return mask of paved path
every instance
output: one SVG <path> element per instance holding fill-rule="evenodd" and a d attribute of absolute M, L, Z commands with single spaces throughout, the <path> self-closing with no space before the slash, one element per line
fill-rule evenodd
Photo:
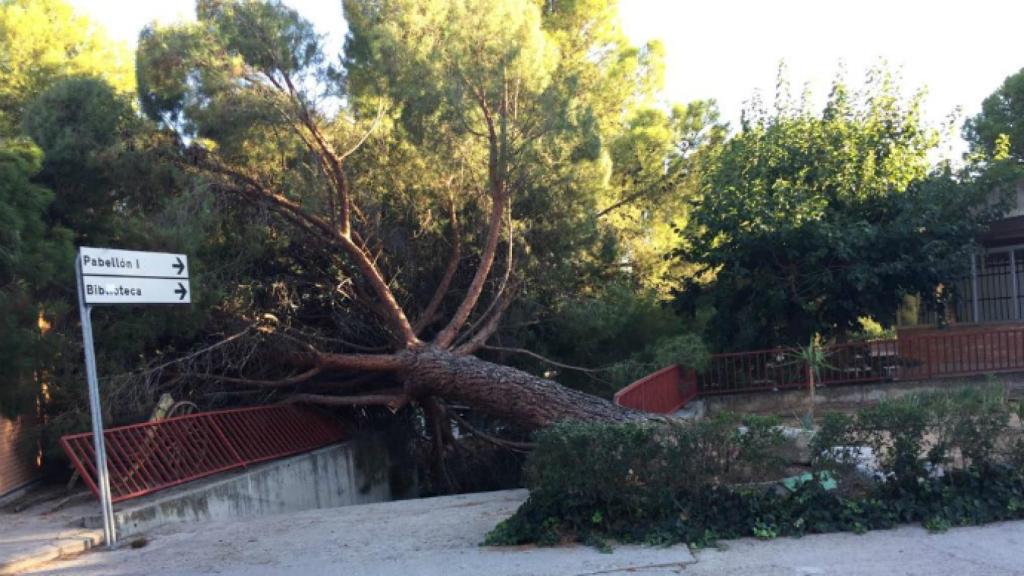
<path fill-rule="evenodd" d="M 103 542 L 102 530 L 84 529 L 74 524 L 83 516 L 96 510 L 98 506 L 89 494 L 79 494 L 72 498 L 73 503 L 54 511 L 50 511 L 63 495 L 63 490 L 47 489 L 31 495 L 41 498 L 39 502 L 20 512 L 0 511 L 0 575 L 10 574 L 60 558 L 79 554 Z"/>
<path fill-rule="evenodd" d="M 501 519 L 512 513 L 526 495 L 524 491 L 508 491 L 319 510 L 240 521 L 177 526 L 151 534 L 147 547 L 91 552 L 69 561 L 59 561 L 31 574 L 57 576 L 220 574 L 231 576 L 295 575 L 438 576 L 671 576 L 817 576 L 918 576 L 1024 576 L 1024 522 L 1002 523 L 933 535 L 915 526 L 863 535 L 835 534 L 769 541 L 743 540 L 728 542 L 724 550 L 704 550 L 695 557 L 682 545 L 669 548 L 618 547 L 609 555 L 581 545 L 552 548 L 488 548 L 478 546 L 485 533 Z"/>
<path fill-rule="evenodd" d="M 151 534 L 151 542 L 144 548 L 91 552 L 71 561 L 58 562 L 32 574 L 90 576 L 212 574 L 252 576 L 287 574 L 303 575 L 432 576 L 561 576 L 569 574 L 623 574 L 623 570 L 652 565 L 678 566 L 694 561 L 687 547 L 660 548 L 624 547 L 621 553 L 603 554 L 589 547 L 527 548 L 484 548 L 479 545 L 487 531 L 514 511 L 526 497 L 526 491 L 505 491 L 316 510 L 241 521 L 179 525 Z"/>
<path fill-rule="evenodd" d="M 684 571 L 686 576 L 905 576 L 1024 576 L 1024 521 L 953 529 L 943 534 L 930 534 L 921 527 L 907 526 L 893 530 L 875 531 L 862 535 L 843 533 L 806 536 L 800 539 L 786 538 L 765 542 L 749 539 L 727 542 L 724 550 L 705 550 L 697 553 L 697 563 Z"/>

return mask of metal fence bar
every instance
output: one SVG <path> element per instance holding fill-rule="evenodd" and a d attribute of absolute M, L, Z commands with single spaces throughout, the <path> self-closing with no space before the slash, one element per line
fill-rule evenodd
<path fill-rule="evenodd" d="M 318 412 L 297 406 L 283 405 L 246 408 L 193 414 L 161 420 L 108 429 L 104 431 L 110 465 L 112 500 L 116 502 L 144 495 L 217 473 L 318 448 L 344 439 L 345 433 L 339 422 Z M 62 436 L 60 443 L 74 466 L 92 492 L 98 494 L 91 432 Z"/>

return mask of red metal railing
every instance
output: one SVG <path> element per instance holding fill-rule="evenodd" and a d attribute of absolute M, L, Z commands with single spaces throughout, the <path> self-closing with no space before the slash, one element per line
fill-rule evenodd
<path fill-rule="evenodd" d="M 778 349 L 712 355 L 707 368 L 698 375 L 701 394 L 714 395 L 769 390 L 778 390 L 807 387 L 809 383 L 809 371 L 797 348 L 776 348 Z M 825 362 L 816 379 L 817 383 L 823 385 L 862 383 L 881 381 L 898 377 L 899 359 L 899 348 L 897 340 L 877 340 L 871 341 L 833 345 L 824 347 Z"/>
<path fill-rule="evenodd" d="M 905 379 L 923 379 L 1019 371 L 1024 370 L 1024 326 L 1014 326 L 956 332 L 933 331 L 921 334 L 903 334 L 899 340 L 899 377 Z"/>
<path fill-rule="evenodd" d="M 699 394 L 695 371 L 684 369 L 677 365 L 672 365 L 647 376 L 618 391 L 614 397 L 614 403 L 639 410 L 656 413 L 671 413 L 678 410 Z"/>
<path fill-rule="evenodd" d="M 825 364 L 815 382 L 822 386 L 902 380 L 913 380 L 978 375 L 1002 372 L 1024 371 L 1024 325 L 1007 327 L 976 326 L 958 330 L 901 333 L 899 339 L 877 340 L 824 346 Z M 619 391 L 615 396 L 616 403 L 645 411 L 664 413 L 673 412 L 698 395 L 715 395 L 803 388 L 809 385 L 809 369 L 795 347 L 745 352 L 714 354 L 704 371 L 696 373 L 673 366 L 640 379 Z"/>
<path fill-rule="evenodd" d="M 140 496 L 224 471 L 307 451 L 342 440 L 345 436 L 344 429 L 336 420 L 309 409 L 291 405 L 276 405 L 198 413 L 151 422 L 113 428 L 104 431 L 107 451 L 112 500 L 116 502 Z M 89 488 L 98 495 L 92 432 L 63 436 L 60 443 Z"/>

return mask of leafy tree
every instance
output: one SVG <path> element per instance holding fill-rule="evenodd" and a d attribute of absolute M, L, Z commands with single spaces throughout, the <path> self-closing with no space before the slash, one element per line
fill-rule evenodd
<path fill-rule="evenodd" d="M 33 407 L 42 386 L 49 397 L 56 390 L 52 376 L 66 332 L 63 320 L 74 297 L 72 269 L 73 231 L 50 217 L 57 196 L 39 178 L 48 169 L 43 151 L 26 139 L 22 124 L 28 104 L 58 80 L 77 74 L 106 74 L 122 92 L 133 89 L 130 54 L 125 47 L 112 44 L 88 20 L 75 14 L 68 4 L 55 0 L 6 0 L 0 3 L 0 81 L 0 147 L 2 151 L 4 199 L 0 201 L 3 235 L 2 248 L 4 262 L 0 274 L 0 305 L 3 324 L 2 361 L 11 368 L 0 387 L 0 409 L 9 416 Z"/>
<path fill-rule="evenodd" d="M 119 94 L 101 78 L 72 76 L 60 79 L 25 105 L 22 128 L 44 154 L 33 182 L 48 189 L 48 202 L 40 216 L 48 226 L 65 232 L 73 244 L 148 249 L 190 248 L 194 255 L 204 243 L 206 218 L 192 217 L 169 226 L 164 220 L 172 216 L 175 202 L 186 188 L 179 172 L 157 159 L 150 148 L 159 142 L 153 125 L 137 117 L 126 95 Z M 52 423 L 84 419 L 79 328 L 77 322 L 73 260 L 59 260 L 62 283 L 51 286 L 36 283 L 32 286 L 40 307 L 46 301 L 46 321 L 52 326 L 50 357 L 36 357 L 36 369 L 46 373 Z M 188 311 L 151 309 L 137 311 L 127 319 L 115 311 L 99 309 L 94 314 L 98 342 L 98 362 L 105 374 L 120 373 L 140 366 L 140 359 L 155 354 L 156 350 L 173 351 L 178 338 L 194 336 L 197 325 L 207 309 L 202 299 Z M 122 403 L 112 402 L 108 405 L 120 416 Z M 117 394 L 116 386 L 104 386 L 106 393 Z M 105 322 L 108 317 L 118 318 L 117 322 Z"/>
<path fill-rule="evenodd" d="M 72 196 L 53 192 L 51 177 L 58 164 L 67 164 L 51 155 L 61 146 L 54 142 L 30 143 L 25 130 L 26 113 L 33 101 L 61 80 L 82 74 L 105 75 L 121 94 L 134 88 L 129 50 L 112 43 L 90 21 L 74 13 L 70 6 L 58 0 L 5 0 L 0 3 L 0 53 L 4 54 L 0 70 L 0 142 L 3 152 L 5 198 L 2 202 L 4 269 L 2 275 L 3 361 L 12 368 L 0 389 L 2 409 L 9 413 L 27 408 L 44 386 L 49 398 L 58 391 L 53 375 L 69 334 L 74 342 L 74 327 L 65 323 L 74 299 L 72 261 L 75 221 L 54 216 Z M 74 129 L 86 125 L 93 108 L 80 108 L 80 101 L 63 110 L 52 101 L 45 106 L 58 106 L 44 111 L 65 122 L 74 121 L 62 128 L 66 144 L 85 136 Z M 82 213 L 101 207 L 113 210 L 111 201 L 93 201 Z M 79 195 L 90 187 L 86 182 L 76 183 Z M 85 139 L 77 144 L 81 150 L 92 144 Z"/>
<path fill-rule="evenodd" d="M 117 217 L 118 211 L 125 208 L 127 199 L 115 182 L 123 168 L 117 160 L 127 144 L 123 137 L 128 134 L 135 115 L 127 98 L 118 94 L 102 79 L 91 77 L 71 77 L 56 82 L 28 103 L 24 114 L 23 125 L 25 132 L 45 152 L 45 162 L 37 180 L 56 192 L 53 204 L 49 210 L 51 220 L 75 231 L 77 243 L 88 245 L 104 245 L 116 240 L 116 229 L 128 219 Z"/>
<path fill-rule="evenodd" d="M 32 182 L 31 178 L 41 169 L 42 154 L 38 148 L 27 142 L 7 140 L 0 145 L 0 252 L 0 360 L 6 368 L 4 386 L 0 387 L 0 412 L 10 417 L 18 414 L 34 401 L 39 391 L 32 373 L 38 368 L 46 347 L 42 341 L 47 334 L 43 330 L 51 319 L 44 312 L 44 303 L 39 301 L 38 294 L 58 281 L 67 281 L 70 276 L 67 272 L 72 261 L 72 248 L 68 230 L 49 228 L 43 217 L 52 197 L 51 191 Z"/>
<path fill-rule="evenodd" d="M 1019 162 L 1024 160 L 1024 68 L 1020 71 L 1007 77 L 1001 86 L 983 101 L 981 112 L 966 122 L 964 129 L 964 136 L 968 141 L 973 151 L 988 157 L 998 159 L 1011 156 Z"/>
<path fill-rule="evenodd" d="M 868 315 L 887 325 L 892 322 L 902 296 L 919 293 L 934 300 L 935 286 L 965 273 L 974 236 L 988 213 L 980 207 L 987 192 L 984 186 L 962 182 L 946 168 L 930 174 L 928 156 L 938 137 L 920 123 L 921 93 L 905 101 L 887 73 L 874 71 L 863 94 L 853 94 L 838 80 L 822 113 L 814 115 L 805 104 L 793 105 L 784 93 L 777 97 L 775 110 L 749 109 L 740 130 L 711 159 L 701 182 L 702 197 L 692 213 L 682 247 L 675 254 L 683 262 L 697 263 L 710 280 L 704 283 L 694 280 L 677 302 L 691 311 L 699 302 L 710 303 L 716 312 L 709 326 L 714 347 L 747 348 L 807 342 L 814 334 L 840 338 Z"/>
<path fill-rule="evenodd" d="M 0 54 L 4 54 L 0 78 L 0 134 L 11 135 L 17 132 L 25 104 L 60 78 L 72 75 L 96 75 L 105 77 L 115 89 L 121 92 L 131 91 L 134 86 L 131 56 L 126 47 L 111 42 L 102 31 L 85 18 L 76 14 L 69 5 L 61 0 L 3 0 L 0 4 Z"/>
<path fill-rule="evenodd" d="M 640 285 L 664 298 L 668 298 L 673 289 L 678 289 L 692 270 L 677 265 L 663 257 L 679 243 L 676 230 L 685 227 L 690 206 L 698 192 L 701 158 L 713 152 L 725 138 L 726 126 L 720 122 L 715 101 L 696 101 L 684 106 L 675 106 L 667 113 L 657 108 L 638 109 L 610 144 L 613 169 L 610 185 L 604 195 L 605 206 L 599 211 L 599 217 L 614 230 L 625 262 L 633 276 Z"/>
<path fill-rule="evenodd" d="M 288 363 L 241 367 L 228 365 L 212 378 L 289 394 L 294 400 L 344 406 L 421 404 L 434 421 L 439 417 L 438 399 L 456 401 L 531 429 L 564 418 L 623 420 L 638 415 L 532 375 L 473 357 L 497 332 L 518 294 L 547 296 L 567 289 L 546 277 L 608 262 L 596 219 L 596 186 L 606 185 L 610 167 L 601 136 L 634 88 L 625 81 L 597 90 L 623 66 L 641 74 L 647 54 L 611 43 L 590 44 L 576 18 L 607 18 L 602 3 L 543 3 L 519 0 L 479 0 L 463 3 L 398 0 L 384 3 L 345 3 L 350 32 L 343 63 L 329 61 L 311 25 L 279 2 L 198 2 L 196 23 L 148 30 L 140 40 L 138 81 L 143 109 L 181 139 L 176 162 L 237 208 L 272 213 L 272 232 L 289 246 L 285 265 L 308 282 L 292 306 L 262 338 Z M 610 63 L 587 64 L 597 49 L 609 50 Z M 585 265 L 567 265 L 578 255 Z"/>

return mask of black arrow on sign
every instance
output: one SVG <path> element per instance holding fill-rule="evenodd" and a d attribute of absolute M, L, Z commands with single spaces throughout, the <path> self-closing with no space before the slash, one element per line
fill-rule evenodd
<path fill-rule="evenodd" d="M 174 293 L 179 295 L 179 300 L 183 300 L 187 294 L 187 291 L 183 284 L 179 282 L 178 285 L 178 289 L 175 290 Z"/>
<path fill-rule="evenodd" d="M 174 264 L 172 264 L 172 268 L 173 268 L 177 269 L 178 275 L 182 274 L 185 268 L 185 265 L 180 258 L 181 257 L 176 257 L 177 262 Z"/>

